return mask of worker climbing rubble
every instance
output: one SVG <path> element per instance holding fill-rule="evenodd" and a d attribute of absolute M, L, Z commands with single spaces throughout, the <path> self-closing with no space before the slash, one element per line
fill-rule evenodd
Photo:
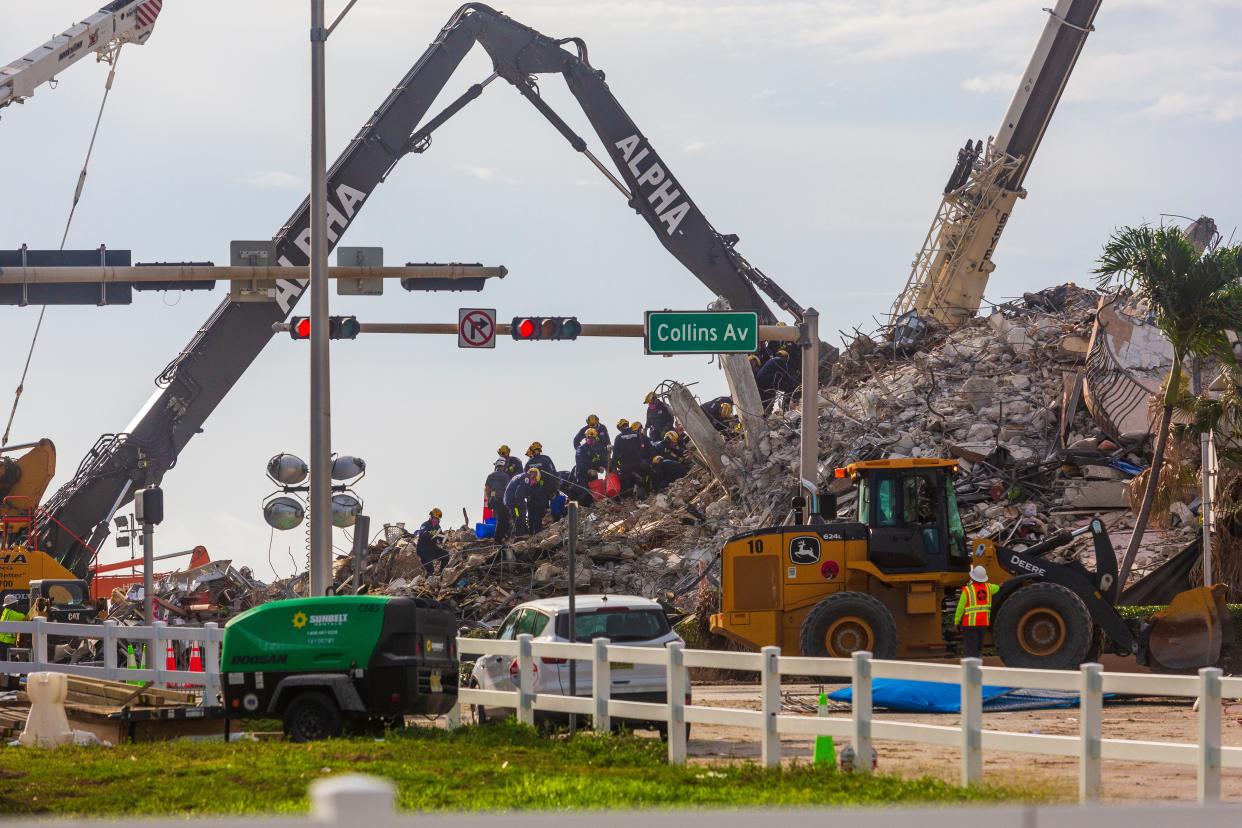
<path fill-rule="evenodd" d="M 440 523 L 443 513 L 439 508 L 434 508 L 430 511 L 428 519 L 419 527 L 417 541 L 416 552 L 423 566 L 430 575 L 442 571 L 449 556 L 449 552 L 442 544 L 442 534 Z"/>
<path fill-rule="evenodd" d="M 668 404 L 659 398 L 654 390 L 646 395 L 644 402 L 648 405 L 645 420 L 645 432 L 647 437 L 653 441 L 660 439 L 663 434 L 674 426 L 674 416 Z"/>
<path fill-rule="evenodd" d="M 701 409 L 716 430 L 727 434 L 732 430 L 734 414 L 732 397 L 727 396 L 721 396 L 702 404 Z"/>
<path fill-rule="evenodd" d="M 602 444 L 595 429 L 588 428 L 584 439 L 577 449 L 575 457 L 575 465 L 569 497 L 584 506 L 592 504 L 594 500 L 589 487 L 591 481 L 603 477 L 606 473 L 608 461 L 606 449 Z"/>
<path fill-rule="evenodd" d="M 495 539 L 498 543 L 502 543 L 509 539 L 513 530 L 513 512 L 505 506 L 504 499 L 505 491 L 512 476 L 508 471 L 506 461 L 503 457 L 497 459 L 494 464 L 493 471 L 487 476 L 484 486 L 484 501 L 495 517 L 496 521 Z"/>
<path fill-rule="evenodd" d="M 601 423 L 599 417 L 594 414 L 590 414 L 586 419 L 586 424 L 578 431 L 573 440 L 573 447 L 576 451 L 581 444 L 586 438 L 589 430 L 594 430 L 599 445 L 606 449 L 610 446 L 611 440 L 607 427 Z"/>
<path fill-rule="evenodd" d="M 780 348 L 775 355 L 769 358 L 755 374 L 756 383 L 759 390 L 765 416 L 771 414 L 778 394 L 785 394 L 787 400 L 798 386 L 799 381 L 790 364 L 789 351 Z"/>

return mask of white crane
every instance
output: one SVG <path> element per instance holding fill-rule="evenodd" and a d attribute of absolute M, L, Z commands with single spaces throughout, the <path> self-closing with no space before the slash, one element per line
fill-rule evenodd
<path fill-rule="evenodd" d="M 0 69 L 0 109 L 14 102 L 22 102 L 44 83 L 52 82 L 62 70 L 91 54 L 95 54 L 99 61 L 111 63 L 118 49 L 126 43 L 145 43 L 162 8 L 163 0 L 114 0 L 90 17 L 51 39 L 25 56 Z"/>

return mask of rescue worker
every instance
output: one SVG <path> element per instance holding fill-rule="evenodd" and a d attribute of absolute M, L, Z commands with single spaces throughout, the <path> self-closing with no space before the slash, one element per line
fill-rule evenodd
<path fill-rule="evenodd" d="M 627 420 L 620 420 L 618 424 L 618 435 L 613 444 L 612 459 L 612 468 L 616 470 L 620 479 L 621 492 L 622 496 L 633 488 L 635 474 L 644 463 L 643 451 L 639 433 L 630 428 Z"/>
<path fill-rule="evenodd" d="M 588 429 L 582 444 L 578 447 L 575 457 L 574 482 L 576 486 L 573 498 L 582 505 L 590 505 L 594 501 L 587 484 L 607 468 L 607 460 L 595 429 Z"/>
<path fill-rule="evenodd" d="M 644 461 L 649 461 L 652 456 L 652 442 L 643 431 L 643 426 L 637 421 L 631 422 L 631 431 L 638 435 L 641 455 Z"/>
<path fill-rule="evenodd" d="M 484 501 L 492 511 L 496 519 L 496 529 L 494 537 L 499 544 L 506 541 L 512 532 L 513 524 L 513 513 L 504 506 L 504 494 L 511 477 L 506 468 L 506 462 L 504 458 L 498 458 L 495 463 L 493 472 L 489 474 L 485 481 L 484 492 Z"/>
<path fill-rule="evenodd" d="M 668 405 L 656 396 L 656 392 L 652 391 L 647 394 L 644 400 L 647 405 L 647 409 L 645 421 L 645 428 L 646 436 L 652 441 L 659 440 L 662 434 L 673 427 L 674 417 Z"/>
<path fill-rule="evenodd" d="M 980 658 L 984 636 L 991 624 L 992 597 L 999 591 L 999 586 L 989 583 L 986 569 L 980 565 L 975 565 L 970 572 L 970 583 L 961 588 L 953 622 L 960 627 L 966 658 Z"/>
<path fill-rule="evenodd" d="M 442 532 L 440 528 L 440 521 L 442 517 L 442 511 L 438 508 L 433 508 L 429 514 L 429 519 L 421 524 L 417 538 L 416 553 L 429 574 L 435 574 L 443 571 L 449 554 L 441 542 Z"/>
<path fill-rule="evenodd" d="M 560 486 L 561 481 L 554 463 L 551 458 L 542 453 L 542 444 L 536 441 L 531 443 L 526 453 L 529 458 L 525 466 L 526 472 L 536 467 L 541 471 L 540 482 L 544 492 L 545 506 L 555 497 Z"/>
<path fill-rule="evenodd" d="M 503 500 L 504 507 L 514 524 L 515 536 L 524 537 L 529 533 L 528 520 L 528 500 L 532 488 L 529 483 L 528 475 L 521 472 L 511 477 L 505 489 Z"/>
<path fill-rule="evenodd" d="M 549 503 L 557 488 L 554 484 L 550 491 L 549 484 L 538 465 L 529 467 L 525 474 L 527 483 L 526 500 L 526 520 L 528 532 L 533 535 L 538 533 L 542 528 L 542 520 L 548 509 Z"/>
<path fill-rule="evenodd" d="M 781 349 L 760 368 L 755 377 L 759 389 L 765 415 L 771 414 L 778 393 L 783 392 L 787 394 L 791 393 L 795 385 L 789 363 L 789 354 L 787 350 Z"/>
<path fill-rule="evenodd" d="M 682 462 L 686 450 L 685 441 L 680 439 L 677 433 L 670 430 L 663 435 L 663 439 L 652 444 L 653 462 L 655 457 L 663 457 L 667 460 Z"/>
<path fill-rule="evenodd" d="M 610 436 L 606 426 L 602 425 L 597 415 L 591 414 L 586 419 L 586 424 L 578 431 L 573 440 L 573 446 L 576 451 L 585 439 L 588 431 L 593 428 L 596 432 L 597 444 L 605 448 L 610 445 Z"/>
<path fill-rule="evenodd" d="M 26 620 L 26 616 L 16 608 L 20 602 L 19 596 L 15 594 L 10 594 L 5 596 L 3 603 L 3 610 L 0 614 L 0 622 L 17 622 Z M 10 648 L 16 646 L 18 633 L 12 632 L 1 632 L 0 637 L 0 660 L 8 661 Z"/>
<path fill-rule="evenodd" d="M 501 445 L 498 450 L 498 454 L 501 459 L 505 461 L 505 470 L 511 477 L 521 473 L 523 470 L 522 462 L 517 457 L 512 457 L 510 448 L 506 445 Z"/>
<path fill-rule="evenodd" d="M 701 405 L 701 409 L 718 432 L 728 432 L 730 428 L 730 421 L 733 416 L 733 403 L 731 397 L 723 396 L 711 400 Z"/>
<path fill-rule="evenodd" d="M 670 459 L 660 453 L 653 458 L 651 465 L 652 472 L 651 474 L 654 491 L 658 493 L 672 483 L 688 474 L 688 470 L 685 465 L 675 460 Z"/>

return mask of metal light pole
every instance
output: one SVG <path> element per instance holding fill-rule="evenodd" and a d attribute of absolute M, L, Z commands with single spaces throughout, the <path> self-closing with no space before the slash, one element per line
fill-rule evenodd
<path fill-rule="evenodd" d="M 569 633 L 567 637 L 570 643 L 576 643 L 576 560 L 579 518 L 577 502 L 572 500 L 567 504 L 568 512 L 569 528 L 567 553 L 568 561 L 568 617 Z M 577 660 L 572 658 L 569 661 L 569 695 L 575 698 L 577 689 L 576 674 Z M 572 736 L 576 731 L 577 713 L 569 713 L 569 731 Z"/>
<path fill-rule="evenodd" d="M 1211 430 L 1200 435 L 1201 465 L 1201 497 L 1200 514 L 1202 526 L 1201 550 L 1202 554 L 1204 586 L 1211 586 L 1213 577 L 1212 566 L 1212 551 L 1211 534 L 1213 527 L 1213 480 Z M 1203 392 L 1202 381 L 1202 360 L 1197 357 L 1193 359 L 1192 380 L 1192 393 L 1197 397 Z"/>
<path fill-rule="evenodd" d="M 325 595 L 328 586 L 332 545 L 330 458 L 331 434 L 328 281 L 326 120 L 325 107 L 325 47 L 328 31 L 325 27 L 325 0 L 311 0 L 311 175 L 310 214 L 311 371 L 310 386 L 310 464 L 311 554 L 309 565 L 309 591 L 312 596 Z"/>
<path fill-rule="evenodd" d="M 799 327 L 800 338 L 799 342 L 802 346 L 802 380 L 800 468 L 800 487 L 806 490 L 808 515 L 818 514 L 819 510 L 818 477 L 818 313 L 814 308 L 807 308 L 804 312 L 802 322 Z"/>

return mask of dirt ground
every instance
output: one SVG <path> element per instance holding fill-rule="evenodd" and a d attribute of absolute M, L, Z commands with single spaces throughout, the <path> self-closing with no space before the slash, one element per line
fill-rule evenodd
<path fill-rule="evenodd" d="M 1197 742 L 1197 716 L 1189 700 L 1182 703 L 1162 699 L 1106 702 L 1103 713 L 1103 737 L 1191 743 Z M 1194 800 L 1196 796 L 1195 768 L 1188 766 L 1105 761 L 1103 771 L 1103 798 L 1116 801 L 1143 801 Z M 1073 757 L 1044 756 L 984 750 L 984 781 L 1014 786 L 1032 785 L 1072 800 L 1077 796 L 1077 759 Z M 880 740 L 875 741 L 880 769 L 906 776 L 932 776 L 956 782 L 960 779 L 960 752 L 955 748 Z M 759 759 L 760 751 L 756 731 L 744 728 L 693 724 L 688 748 L 693 761 L 717 761 L 730 758 Z M 985 713 L 985 729 L 1072 736 L 1078 732 L 1078 710 L 1070 709 Z M 694 703 L 712 706 L 758 709 L 758 685 L 749 684 L 694 685 Z M 785 684 L 786 712 L 800 712 L 801 705 L 814 705 L 821 685 Z M 1242 705 L 1227 706 L 1223 718 L 1223 745 L 1242 746 Z M 874 718 L 951 726 L 959 723 L 958 714 L 895 714 L 877 710 Z M 814 737 L 788 736 L 782 739 L 783 761 L 810 761 Z M 1223 799 L 1242 802 L 1242 770 L 1225 769 L 1222 781 Z M 830 692 L 845 685 L 822 685 Z M 848 716 L 848 709 L 843 708 L 831 714 Z"/>

